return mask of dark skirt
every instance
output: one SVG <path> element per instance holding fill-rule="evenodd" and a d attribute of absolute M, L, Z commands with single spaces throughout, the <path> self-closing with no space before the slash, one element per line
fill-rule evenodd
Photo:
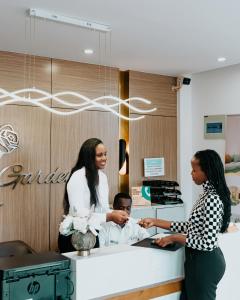
<path fill-rule="evenodd" d="M 71 242 L 71 236 L 73 235 L 65 236 L 59 233 L 58 240 L 58 244 L 59 252 L 61 253 L 72 252 L 77 250 L 73 247 L 73 246 Z M 95 248 L 99 248 L 99 240 L 97 235 L 96 239 L 96 243 L 94 247 Z"/>
<path fill-rule="evenodd" d="M 184 267 L 185 271 L 185 278 L 181 295 L 180 300 L 216 300 L 216 294 L 217 286 L 224 274 L 226 265 L 225 264 L 225 260 L 222 252 L 220 248 L 216 248 L 212 251 L 200 251 L 185 247 L 185 263 Z"/>

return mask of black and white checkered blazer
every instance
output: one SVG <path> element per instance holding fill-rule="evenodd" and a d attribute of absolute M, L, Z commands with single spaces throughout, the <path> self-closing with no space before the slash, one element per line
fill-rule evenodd
<path fill-rule="evenodd" d="M 206 251 L 211 251 L 218 246 L 218 235 L 222 226 L 223 217 L 224 209 L 223 204 L 219 196 L 213 186 L 207 181 L 203 185 L 203 193 L 193 207 L 193 208 L 188 221 L 186 222 L 172 222 L 170 229 L 175 232 L 186 234 L 186 246 L 194 249 Z"/>

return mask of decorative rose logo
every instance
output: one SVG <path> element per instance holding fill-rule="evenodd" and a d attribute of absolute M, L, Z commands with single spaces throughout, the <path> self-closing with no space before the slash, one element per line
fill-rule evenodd
<path fill-rule="evenodd" d="M 0 155 L 5 153 L 9 153 L 13 151 L 18 148 L 19 142 L 18 134 L 16 133 L 11 125 L 8 124 L 1 127 L 0 128 Z"/>

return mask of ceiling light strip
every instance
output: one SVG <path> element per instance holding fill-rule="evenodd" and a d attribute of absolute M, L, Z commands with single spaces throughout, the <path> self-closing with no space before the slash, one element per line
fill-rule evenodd
<path fill-rule="evenodd" d="M 110 25 L 103 24 L 86 20 L 80 19 L 76 17 L 72 17 L 66 16 L 61 15 L 47 11 L 42 10 L 33 8 L 30 8 L 28 11 L 29 16 L 41 18 L 57 22 L 62 23 L 73 25 L 89 29 L 103 32 L 107 32 L 111 31 L 111 29 Z"/>

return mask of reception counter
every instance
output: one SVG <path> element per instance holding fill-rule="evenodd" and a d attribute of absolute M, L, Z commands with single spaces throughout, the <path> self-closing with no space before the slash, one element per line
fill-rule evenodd
<path fill-rule="evenodd" d="M 162 295 L 167 295 L 158 299 L 167 300 L 177 300 L 179 297 L 179 291 L 181 287 L 180 283 L 183 276 L 183 269 L 184 253 L 183 248 L 173 252 L 164 250 L 139 247 L 124 245 L 120 245 L 97 249 L 93 249 L 89 257 L 84 257 L 77 256 L 76 252 L 72 252 L 64 254 L 71 259 L 72 279 L 75 285 L 75 292 L 72 298 L 77 300 L 96 299 L 120 299 L 121 294 L 129 294 L 129 299 L 143 299 L 138 294 L 148 293 L 153 298 Z M 149 299 L 147 295 L 144 299 Z"/>
<path fill-rule="evenodd" d="M 154 249 L 123 245 L 119 245 L 106 248 L 97 249 L 93 249 L 90 256 L 86 257 L 77 256 L 75 252 L 63 254 L 71 259 L 72 279 L 75 286 L 75 292 L 73 296 L 74 300 L 98 299 L 127 300 L 156 298 L 160 300 L 179 300 L 179 293 L 183 276 L 184 248 L 178 250 L 173 252 L 159 249 Z M 217 300 L 240 300 L 239 284 L 240 272 L 240 231 L 232 233 L 221 234 L 219 238 L 219 244 L 222 250 L 226 260 L 226 271 L 223 278 L 219 284 L 217 292 Z"/>
<path fill-rule="evenodd" d="M 240 300 L 240 290 L 239 286 L 240 280 L 239 282 L 240 276 L 240 231 L 231 233 L 222 234 L 219 239 L 219 245 L 224 255 L 226 262 L 226 270 L 224 276 L 220 282 L 218 286 L 217 295 L 217 300 Z M 237 224 L 237 226 L 240 230 L 240 224 Z"/>

